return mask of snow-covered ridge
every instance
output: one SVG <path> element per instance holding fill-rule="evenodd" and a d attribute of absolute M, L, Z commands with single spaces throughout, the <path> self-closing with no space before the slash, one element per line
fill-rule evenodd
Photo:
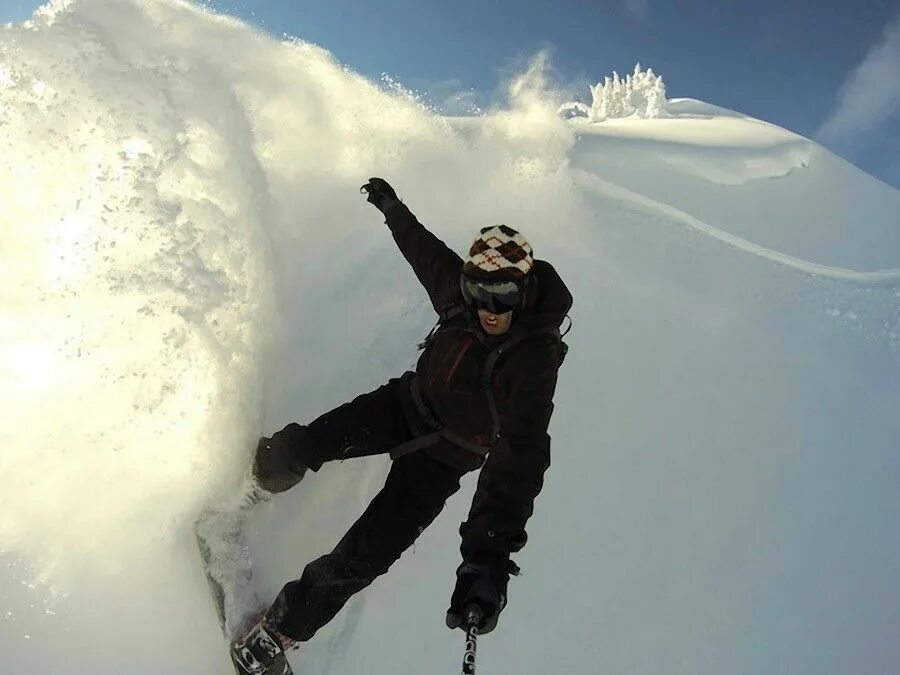
<path fill-rule="evenodd" d="M 576 126 L 578 135 L 606 136 L 605 153 L 622 153 L 632 156 L 641 149 L 638 141 L 654 141 L 644 145 L 647 151 L 675 170 L 689 172 L 713 182 L 729 185 L 741 185 L 748 181 L 778 177 L 809 165 L 814 147 L 806 140 L 777 127 L 735 112 L 692 99 L 667 99 L 664 80 L 650 69 L 644 71 L 639 63 L 624 80 L 616 73 L 590 88 L 592 103 L 571 102 L 561 105 L 557 112 Z M 624 140 L 627 146 L 619 148 L 614 141 Z M 639 162 L 647 162 L 651 157 L 640 157 Z"/>
<path fill-rule="evenodd" d="M 900 228 L 896 224 L 896 190 L 872 179 L 812 141 L 770 123 L 691 99 L 675 99 L 668 104 L 669 116 L 664 119 L 611 119 L 594 125 L 570 121 L 578 140 L 569 157 L 574 168 L 583 168 L 613 183 L 707 224 L 701 229 L 713 229 L 745 241 L 750 249 L 772 251 L 772 258 L 791 257 L 823 275 L 828 268 L 847 278 L 882 283 L 894 278 L 895 270 L 900 268 Z M 821 198 L 818 186 L 824 182 L 838 190 L 852 184 L 858 196 L 852 200 Z M 714 184 L 728 190 L 726 199 L 711 198 L 709 191 Z M 871 248 L 866 242 L 882 241 L 885 245 Z"/>
<path fill-rule="evenodd" d="M 742 185 L 750 181 L 782 177 L 797 169 L 808 167 L 816 147 L 806 139 L 773 125 L 733 113 L 721 115 L 718 108 L 687 99 L 679 99 L 670 103 L 668 117 L 649 119 L 635 118 L 611 119 L 595 124 L 581 124 L 572 120 L 578 138 L 589 139 L 598 151 L 620 163 L 661 163 L 673 171 L 692 174 L 707 181 L 722 185 Z"/>

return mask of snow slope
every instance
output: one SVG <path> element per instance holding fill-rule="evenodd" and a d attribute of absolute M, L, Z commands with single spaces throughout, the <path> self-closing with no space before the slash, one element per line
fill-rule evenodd
<path fill-rule="evenodd" d="M 479 646 L 479 673 L 894 673 L 900 666 L 896 474 L 900 468 L 900 194 L 811 142 L 778 127 L 687 98 L 670 103 L 670 118 L 587 123 L 560 120 L 537 65 L 510 84 L 509 103 L 479 118 L 441 118 L 397 90 L 384 92 L 312 44 L 272 39 L 238 22 L 176 0 L 79 0 L 50 3 L 27 24 L 0 28 L 0 270 L 0 457 L 0 647 L 5 664 L 31 673 L 228 673 L 190 526 L 204 504 L 233 496 L 243 482 L 254 437 L 317 415 L 409 368 L 433 319 L 426 299 L 378 216 L 356 191 L 369 175 L 387 176 L 417 215 L 451 246 L 462 251 L 480 226 L 502 221 L 519 227 L 566 279 L 575 297 L 571 350 L 560 379 L 552 428 L 553 460 L 499 630 Z M 455 672 L 463 639 L 442 626 L 458 556 L 456 531 L 474 486 L 472 479 L 392 571 L 353 602 L 293 660 L 301 673 Z M 381 485 L 388 461 L 375 458 L 330 466 L 252 514 L 250 535 L 262 595 L 271 596 L 308 561 L 329 549 Z"/>

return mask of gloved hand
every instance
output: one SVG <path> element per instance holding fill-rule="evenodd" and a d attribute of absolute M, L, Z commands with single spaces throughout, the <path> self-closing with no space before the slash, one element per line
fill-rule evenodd
<path fill-rule="evenodd" d="M 480 635 L 489 633 L 496 627 L 500 613 L 506 605 L 507 587 L 510 573 L 517 574 L 519 570 L 517 566 L 507 559 L 499 559 L 489 564 L 481 563 L 464 563 L 457 569 L 457 581 L 446 617 L 446 623 L 449 628 L 466 627 L 462 625 L 474 605 L 480 613 L 481 621 L 478 627 Z"/>
<path fill-rule="evenodd" d="M 393 188 L 383 179 L 376 177 L 372 177 L 367 184 L 363 185 L 360 189 L 361 193 L 368 193 L 367 201 L 372 204 L 384 214 L 394 206 L 401 202 Z"/>
<path fill-rule="evenodd" d="M 253 473 L 261 488 L 272 493 L 279 493 L 287 490 L 301 481 L 307 469 L 300 458 L 296 444 L 299 434 L 303 432 L 301 426 L 293 423 L 271 438 L 261 437 L 258 443 L 254 462 Z"/>

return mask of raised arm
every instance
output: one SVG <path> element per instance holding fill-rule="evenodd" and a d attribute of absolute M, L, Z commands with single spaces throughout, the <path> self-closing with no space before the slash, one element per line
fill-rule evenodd
<path fill-rule="evenodd" d="M 426 290 L 436 311 L 440 312 L 460 300 L 459 277 L 463 264 L 461 257 L 448 247 L 425 227 L 397 197 L 395 192 L 383 179 L 372 178 L 363 188 L 368 194 L 367 200 L 374 204 L 385 216 L 386 222 L 401 252 Z"/>

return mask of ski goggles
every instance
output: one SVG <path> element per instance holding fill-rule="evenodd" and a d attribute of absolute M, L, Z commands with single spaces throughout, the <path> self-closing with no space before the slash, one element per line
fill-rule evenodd
<path fill-rule="evenodd" d="M 460 287 L 464 301 L 469 305 L 477 308 L 484 309 L 494 314 L 504 314 L 514 309 L 518 303 L 521 291 L 517 284 L 511 281 L 493 282 L 476 281 L 462 274 L 460 280 Z"/>

